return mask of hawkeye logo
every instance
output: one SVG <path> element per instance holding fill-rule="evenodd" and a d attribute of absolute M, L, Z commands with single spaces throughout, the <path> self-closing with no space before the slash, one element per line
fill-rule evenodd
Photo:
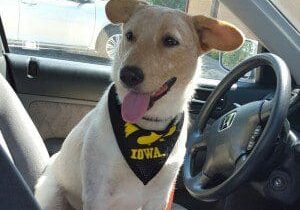
<path fill-rule="evenodd" d="M 146 148 L 141 149 L 139 148 L 132 148 L 131 150 L 131 154 L 130 158 L 134 160 L 155 159 L 159 158 L 164 157 L 167 155 L 163 153 L 162 153 L 158 146 L 152 147 L 151 145 L 158 141 L 160 142 L 164 142 L 166 137 L 170 137 L 175 133 L 176 129 L 176 125 L 173 125 L 168 131 L 166 134 L 158 134 L 152 131 L 151 130 L 150 135 L 145 136 L 141 136 L 136 139 L 136 143 L 140 145 L 149 146 Z M 132 135 L 133 134 L 141 130 L 140 128 L 130 123 L 125 123 L 125 135 L 126 139 Z"/>

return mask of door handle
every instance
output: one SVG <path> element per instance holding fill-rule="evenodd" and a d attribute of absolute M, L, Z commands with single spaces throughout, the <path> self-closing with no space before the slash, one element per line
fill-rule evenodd
<path fill-rule="evenodd" d="M 30 58 L 27 65 L 27 78 L 32 79 L 36 79 L 38 77 L 39 71 L 39 62 L 36 58 L 30 57 Z"/>
<path fill-rule="evenodd" d="M 21 0 L 21 3 L 26 5 L 31 6 L 37 5 L 37 2 L 33 0 Z"/>

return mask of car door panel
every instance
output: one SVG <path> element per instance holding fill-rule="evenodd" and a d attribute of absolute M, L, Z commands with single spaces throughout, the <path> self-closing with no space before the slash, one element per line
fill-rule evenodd
<path fill-rule="evenodd" d="M 43 139 L 60 138 L 65 138 L 71 130 L 89 111 L 95 107 L 96 102 L 85 101 L 60 98 L 56 97 L 52 97 L 38 96 L 26 94 L 19 94 L 20 98 L 39 130 Z"/>
<path fill-rule="evenodd" d="M 99 97 L 109 83 L 111 67 L 109 66 L 85 63 L 70 61 L 46 58 L 38 57 L 30 57 L 25 55 L 7 54 L 9 68 L 13 69 L 12 73 L 15 85 L 16 92 L 20 94 L 29 94 L 34 95 L 54 97 L 75 99 L 89 101 L 98 101 Z M 35 78 L 31 78 L 32 76 L 28 74 L 30 61 L 37 64 L 37 74 Z"/>
<path fill-rule="evenodd" d="M 39 131 L 47 146 L 50 153 L 52 154 L 60 148 L 61 144 L 71 130 L 90 110 L 94 108 L 97 102 L 109 84 L 110 78 L 111 67 L 107 66 L 84 63 L 53 59 L 12 54 L 8 53 L 6 57 L 9 70 L 10 70 L 14 88 Z M 30 62 L 35 62 L 37 66 L 37 73 L 35 77 L 28 75 L 28 71 Z"/>
<path fill-rule="evenodd" d="M 85 115 L 95 107 L 96 102 L 85 101 L 81 100 L 66 99 L 57 97 L 49 97 L 32 95 L 24 94 L 19 94 L 20 98 L 44 140 L 48 150 L 51 155 L 59 150 L 64 140 L 70 132 Z"/>

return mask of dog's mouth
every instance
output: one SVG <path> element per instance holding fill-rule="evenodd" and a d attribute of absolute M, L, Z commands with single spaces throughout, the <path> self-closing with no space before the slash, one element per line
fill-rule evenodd
<path fill-rule="evenodd" d="M 136 123 L 141 119 L 144 115 L 155 103 L 157 101 L 167 94 L 176 82 L 177 78 L 176 77 L 172 77 L 172 78 L 168 80 L 157 90 L 150 93 L 140 93 L 134 90 L 130 90 L 124 98 L 122 103 L 121 110 L 123 120 L 127 122 Z"/>
<path fill-rule="evenodd" d="M 172 78 L 165 82 L 157 91 L 153 92 L 153 94 L 151 94 L 149 107 L 147 108 L 149 109 L 153 106 L 155 102 L 161 98 L 169 92 L 171 88 L 175 83 L 177 79 L 176 77 L 172 77 Z"/>

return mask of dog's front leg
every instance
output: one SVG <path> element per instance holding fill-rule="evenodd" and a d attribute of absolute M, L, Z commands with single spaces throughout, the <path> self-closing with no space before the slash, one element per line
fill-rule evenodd
<path fill-rule="evenodd" d="M 99 163 L 101 159 L 105 159 L 101 154 L 99 147 L 95 141 L 96 138 L 87 138 L 84 142 L 82 153 L 81 165 L 82 173 L 82 194 L 83 210 L 108 210 L 108 205 L 107 201 L 108 201 L 106 190 L 107 190 L 107 184 L 105 178 L 109 170 L 105 170 Z"/>
<path fill-rule="evenodd" d="M 100 191 L 97 191 L 99 192 L 94 194 L 92 193 L 87 193 L 83 199 L 83 210 L 107 210 L 109 209 L 108 202 L 107 202 L 109 199 L 110 198 L 106 197 L 104 193 Z"/>
<path fill-rule="evenodd" d="M 83 171 L 82 190 L 82 194 L 83 210 L 106 210 L 108 209 L 106 205 L 107 205 L 105 201 L 105 197 L 103 181 L 103 177 L 99 171 L 98 167 L 93 167 L 85 166 Z"/>
<path fill-rule="evenodd" d="M 163 190 L 158 193 L 157 196 L 153 197 L 143 206 L 142 210 L 171 210 L 170 208 L 173 201 L 173 192 Z"/>
<path fill-rule="evenodd" d="M 143 210 L 166 210 L 168 203 L 168 198 L 164 196 L 162 197 L 156 197 L 148 201 L 142 209 Z"/>
<path fill-rule="evenodd" d="M 103 171 L 101 172 L 100 168 L 99 167 L 95 167 L 94 163 L 94 167 L 85 167 L 83 179 L 82 181 L 83 183 L 82 188 L 83 186 L 82 192 L 83 210 L 108 210 L 109 208 L 109 201 L 111 200 L 109 196 L 110 195 L 108 189 L 109 191 L 108 181 L 104 178 Z"/>

